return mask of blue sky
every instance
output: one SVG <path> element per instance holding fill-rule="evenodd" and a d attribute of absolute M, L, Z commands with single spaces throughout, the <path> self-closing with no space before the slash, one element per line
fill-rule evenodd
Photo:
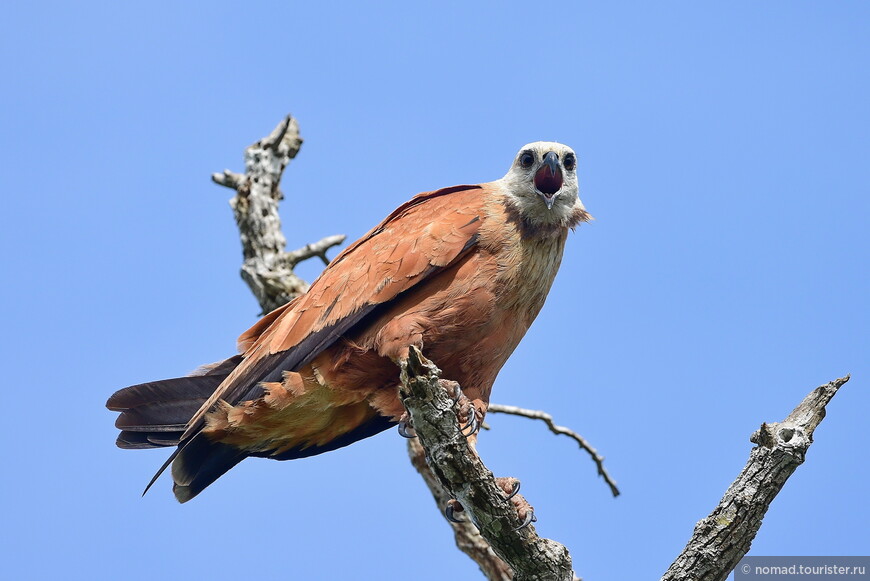
<path fill-rule="evenodd" d="M 257 305 L 237 274 L 242 257 L 225 190 L 209 182 L 211 172 L 242 168 L 242 148 L 266 135 L 288 111 L 298 118 L 306 144 L 285 175 L 282 213 L 290 249 L 337 232 L 356 238 L 416 191 L 500 178 L 520 145 L 535 140 L 561 140 L 578 152 L 582 199 L 596 219 L 573 234 L 548 303 L 496 383 L 493 401 L 546 410 L 584 435 L 602 452 L 624 495 L 613 500 L 585 455 L 530 421 L 495 416 L 478 449 L 496 474 L 518 476 L 539 517 L 538 532 L 567 544 L 583 579 L 658 578 L 742 467 L 751 447 L 747 437 L 764 421 L 780 421 L 813 387 L 850 372 L 853 377 L 831 404 L 806 460 L 771 507 L 751 555 L 867 555 L 868 482 L 868 212 L 870 208 L 870 8 L 865 2 L 740 2 L 478 3 L 292 3 L 21 3 L 5 8 L 0 109 L 4 195 L 2 318 L 6 389 L 1 577 L 13 579 L 199 579 L 207 572 L 264 579 L 476 579 L 476 566 L 452 547 L 452 535 L 405 457 L 404 442 L 393 431 L 321 457 L 295 462 L 246 461 L 188 505 L 176 504 L 163 478 L 144 499 L 138 494 L 167 453 L 116 450 L 114 416 L 102 404 L 119 386 L 181 374 L 233 353 L 235 337 L 256 319 Z M 313 262 L 299 271 L 310 280 L 320 268 Z"/>

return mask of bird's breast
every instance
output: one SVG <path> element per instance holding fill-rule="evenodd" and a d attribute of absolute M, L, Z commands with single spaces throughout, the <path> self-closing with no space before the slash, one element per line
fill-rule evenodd
<path fill-rule="evenodd" d="M 556 232 L 540 233 L 526 231 L 506 214 L 498 214 L 488 220 L 482 231 L 482 250 L 491 252 L 498 266 L 494 286 L 498 306 L 510 312 L 521 314 L 527 329 L 543 305 L 561 263 L 567 232 L 567 228 Z"/>

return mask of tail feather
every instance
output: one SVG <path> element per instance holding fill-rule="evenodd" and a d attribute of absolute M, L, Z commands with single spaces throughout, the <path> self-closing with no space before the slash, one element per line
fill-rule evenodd
<path fill-rule="evenodd" d="M 183 445 L 179 449 L 172 463 L 171 471 L 174 483 L 173 492 L 179 502 L 184 503 L 196 496 L 217 479 L 249 455 L 245 452 L 232 446 L 209 440 L 203 433 L 198 433 Z"/>
<path fill-rule="evenodd" d="M 151 441 L 156 437 L 151 434 L 140 432 L 126 431 L 122 431 L 117 438 L 116 444 L 119 448 L 126 449 L 147 449 L 163 447 L 174 445 L 178 443 L 182 432 L 167 432 L 162 434 L 163 440 Z M 172 436 L 176 439 L 171 440 Z"/>
<path fill-rule="evenodd" d="M 148 403 L 131 409 L 124 410 L 116 419 L 115 426 L 122 430 L 137 432 L 163 432 L 184 431 L 188 421 L 204 402 L 206 398 L 201 397 L 194 399 L 184 399 L 173 401 L 165 401 Z"/>
<path fill-rule="evenodd" d="M 202 368 L 194 375 L 140 384 L 121 389 L 110 397 L 106 405 L 111 410 L 121 412 L 115 424 L 121 431 L 115 443 L 122 449 L 142 449 L 180 445 L 159 470 L 146 488 L 145 492 L 171 463 L 175 493 L 181 503 L 195 496 L 220 476 L 247 456 L 245 452 L 224 444 L 213 442 L 200 433 L 185 441 L 180 440 L 190 419 L 222 382 L 243 359 L 238 355 L 222 362 Z"/>
<path fill-rule="evenodd" d="M 168 432 L 155 435 L 150 433 L 147 438 L 149 443 L 150 443 L 154 446 L 161 447 L 176 446 L 180 442 L 182 431 L 176 432 Z"/>
<path fill-rule="evenodd" d="M 281 452 L 248 452 L 227 444 L 214 441 L 200 431 L 184 436 L 190 419 L 212 395 L 221 383 L 243 359 L 239 355 L 225 361 L 202 369 L 201 374 L 135 385 L 122 389 L 108 399 L 107 408 L 121 412 L 115 423 L 121 431 L 116 442 L 119 447 L 127 449 L 142 449 L 173 446 L 177 447 L 147 485 L 144 494 L 170 465 L 174 483 L 173 491 L 179 502 L 183 503 L 193 498 L 234 466 L 250 455 L 282 460 L 308 457 L 345 446 L 389 428 L 395 422 L 370 410 L 371 415 L 354 428 L 321 445 L 304 444 Z"/>
<path fill-rule="evenodd" d="M 198 397 L 207 398 L 213 393 L 214 389 L 243 359 L 242 355 L 237 355 L 226 360 L 210 365 L 201 367 L 192 374 L 188 376 L 144 383 L 120 389 L 111 396 L 106 403 L 108 410 L 121 411 L 150 403 L 177 400 L 181 395 L 183 399 Z"/>
<path fill-rule="evenodd" d="M 184 431 L 186 424 L 203 403 L 241 360 L 242 356 L 238 355 L 212 366 L 206 367 L 201 374 L 139 384 L 121 389 L 110 397 L 106 404 L 110 410 L 122 412 L 114 424 L 123 431 L 118 440 L 119 447 L 131 447 L 149 441 L 147 437 L 133 436 L 128 433 L 141 433 L 155 436 L 157 440 L 170 440 L 164 433 L 171 432 Z M 177 437 L 174 442 L 166 445 L 177 444 Z"/>

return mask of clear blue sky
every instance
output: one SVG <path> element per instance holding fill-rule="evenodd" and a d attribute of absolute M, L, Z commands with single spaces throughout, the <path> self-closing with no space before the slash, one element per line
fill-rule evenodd
<path fill-rule="evenodd" d="M 246 461 L 190 504 L 178 506 L 163 478 L 144 499 L 138 494 L 168 453 L 116 450 L 114 415 L 102 407 L 107 396 L 124 385 L 181 374 L 233 353 L 235 337 L 255 320 L 258 306 L 238 276 L 241 250 L 227 201 L 230 192 L 209 182 L 211 172 L 242 168 L 241 152 L 290 112 L 298 117 L 306 144 L 285 176 L 282 213 L 291 249 L 336 232 L 356 238 L 415 192 L 503 176 L 519 146 L 534 140 L 560 140 L 578 151 L 582 198 L 596 219 L 571 236 L 562 268 L 545 308 L 495 385 L 494 401 L 547 410 L 588 438 L 603 454 L 624 495 L 613 500 L 585 454 L 530 421 L 494 416 L 479 449 L 496 474 L 518 476 L 539 517 L 538 531 L 570 547 L 578 574 L 589 580 L 657 579 L 740 470 L 751 448 L 748 437 L 763 421 L 780 421 L 813 387 L 850 372 L 854 377 L 832 403 L 807 458 L 772 505 L 751 555 L 869 554 L 868 217 L 870 210 L 870 5 L 864 2 L 790 2 L 444 3 L 274 3 L 17 3 L 4 8 L 0 110 L 4 196 L 2 316 L 5 400 L 0 577 L 7 579 L 200 579 L 214 572 L 222 578 L 301 579 L 477 579 L 476 567 L 453 547 L 450 531 L 405 457 L 404 442 L 393 431 L 322 457 L 296 462 Z M 320 267 L 312 263 L 300 272 L 311 279 Z"/>

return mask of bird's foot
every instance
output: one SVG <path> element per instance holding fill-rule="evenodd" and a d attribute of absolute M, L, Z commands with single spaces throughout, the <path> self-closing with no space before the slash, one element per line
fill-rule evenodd
<path fill-rule="evenodd" d="M 505 495 L 505 500 L 509 501 L 516 511 L 520 524 L 513 530 L 520 530 L 525 528 L 537 520 L 533 508 L 524 497 L 518 494 L 520 487 L 520 480 L 510 477 L 503 477 L 501 478 L 496 478 L 496 483 Z M 446 518 L 453 523 L 461 523 L 465 521 L 457 516 L 465 510 L 461 503 L 457 499 L 452 499 L 447 502 L 444 512 Z"/>
<path fill-rule="evenodd" d="M 464 507 L 456 499 L 452 499 L 447 502 L 444 512 L 446 518 L 451 522 L 456 523 L 461 523 L 466 521 L 457 517 L 456 515 L 459 513 L 464 512 Z"/>
<path fill-rule="evenodd" d="M 401 417 L 398 424 L 398 431 L 399 435 L 405 438 L 411 439 L 417 437 L 417 435 L 411 424 L 411 420 L 410 415 L 406 410 Z"/>
<path fill-rule="evenodd" d="M 513 530 L 520 530 L 527 527 L 537 520 L 533 508 L 523 496 L 518 494 L 520 487 L 520 481 L 512 477 L 501 477 L 496 479 L 497 484 L 505 494 L 505 499 L 510 501 L 516 511 L 521 524 Z"/>
<path fill-rule="evenodd" d="M 477 434 L 481 427 L 482 421 L 481 414 L 473 404 L 469 400 L 467 410 L 461 407 L 457 415 L 460 420 L 460 424 L 465 419 L 464 425 L 461 425 L 460 430 L 465 437 L 469 438 Z"/>
<path fill-rule="evenodd" d="M 460 384 L 455 381 L 444 379 L 439 379 L 439 384 L 453 401 L 456 405 L 464 396 Z"/>
<path fill-rule="evenodd" d="M 457 415 L 460 425 L 460 430 L 466 438 L 473 436 L 480 430 L 482 423 L 483 413 L 477 409 L 469 398 L 465 396 L 457 382 L 443 379 L 439 380 L 441 385 L 454 402 L 454 406 L 457 407 Z"/>

